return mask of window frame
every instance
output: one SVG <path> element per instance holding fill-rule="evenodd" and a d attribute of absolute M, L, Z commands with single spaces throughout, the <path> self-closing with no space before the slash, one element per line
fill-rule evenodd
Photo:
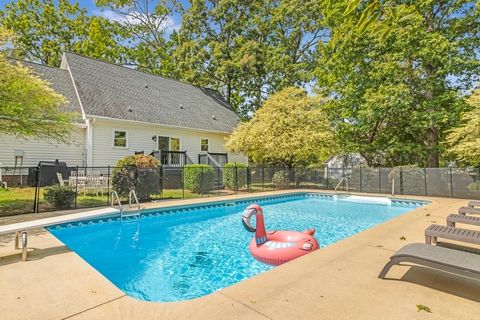
<path fill-rule="evenodd" d="M 200 151 L 203 152 L 208 152 L 210 151 L 210 147 L 209 138 L 200 138 Z M 207 141 L 207 149 L 206 151 L 202 149 L 203 145 L 202 141 L 205 140 Z"/>
<path fill-rule="evenodd" d="M 174 136 L 164 135 L 157 134 L 156 149 L 156 151 L 160 151 L 159 147 L 158 143 L 159 144 L 160 137 L 163 137 L 168 138 L 168 150 L 165 151 L 171 152 L 169 151 L 178 152 L 182 151 L 182 138 L 178 136 Z M 172 150 L 172 139 L 178 139 L 179 143 L 179 150 Z"/>
<path fill-rule="evenodd" d="M 112 130 L 113 142 L 113 148 L 120 149 L 128 149 L 129 145 L 129 134 L 128 130 L 124 129 L 115 128 Z M 125 146 L 116 146 L 115 144 L 116 136 L 116 132 L 124 132 L 125 134 Z M 122 138 L 117 138 L 120 139 Z"/>

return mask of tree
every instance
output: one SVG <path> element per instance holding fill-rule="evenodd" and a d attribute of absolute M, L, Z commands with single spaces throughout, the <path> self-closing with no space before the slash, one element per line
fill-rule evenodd
<path fill-rule="evenodd" d="M 158 1 L 150 0 L 96 0 L 98 6 L 110 8 L 114 13 L 124 34 L 129 35 L 129 41 L 132 45 L 128 51 L 129 64 L 141 70 L 156 74 L 173 77 L 177 77 L 177 74 L 172 56 L 174 47 L 174 43 L 168 39 L 169 33 L 173 32 L 175 28 L 175 23 L 172 18 L 173 14 L 181 10 L 181 4 L 176 0 L 162 0 Z"/>
<path fill-rule="evenodd" d="M 480 167 L 480 89 L 478 89 L 468 98 L 468 103 L 472 109 L 462 115 L 462 125 L 451 130 L 447 137 L 447 144 L 449 147 L 449 153 L 453 155 L 458 163 L 464 165 L 478 167 Z"/>
<path fill-rule="evenodd" d="M 282 165 L 287 166 L 317 164 L 323 161 L 329 156 L 335 154 L 336 150 L 333 135 L 333 131 L 321 106 L 324 100 L 317 97 L 311 97 L 302 89 L 289 87 L 282 90 L 276 94 L 272 95 L 256 113 L 250 121 L 240 124 L 226 142 L 226 149 L 232 152 L 245 152 L 253 162 L 261 164 Z"/>
<path fill-rule="evenodd" d="M 360 152 L 370 165 L 392 166 L 406 164 L 414 164 L 439 167 L 442 150 L 442 143 L 447 131 L 458 123 L 461 112 L 466 108 L 462 94 L 463 90 L 470 89 L 478 77 L 479 63 L 476 52 L 479 46 L 479 10 L 473 1 L 426 1 L 406 2 L 398 0 L 377 2 L 409 17 L 405 20 L 397 19 L 391 23 L 386 34 L 370 31 L 376 28 L 359 29 L 358 24 L 368 5 L 364 1 L 350 14 L 344 14 L 349 1 L 337 2 L 325 1 L 324 6 L 328 6 L 326 23 L 331 32 L 331 39 L 318 49 L 318 65 L 316 70 L 319 92 L 332 98 L 327 107 L 330 118 L 334 121 L 337 135 L 345 152 Z"/>
<path fill-rule="evenodd" d="M 5 10 L 0 10 L 0 25 L 13 31 L 22 47 L 22 55 L 25 59 L 51 66 L 59 66 L 63 51 L 70 51 L 115 62 L 122 62 L 122 56 L 126 49 L 122 43 L 127 35 L 123 35 L 119 28 L 119 24 L 97 16 L 88 16 L 87 11 L 76 2 L 72 3 L 68 0 L 15 0 L 5 5 Z"/>
<path fill-rule="evenodd" d="M 243 118 L 248 118 L 270 94 L 289 86 L 300 86 L 313 81 L 313 58 L 316 46 L 323 36 L 318 1 L 281 0 L 271 1 L 262 0 L 244 1 L 218 1 L 207 0 L 203 1 L 190 1 L 190 5 L 184 14 L 180 31 L 173 36 L 176 43 L 175 62 L 180 71 L 180 77 L 184 80 L 198 85 L 211 87 L 220 91 L 239 113 Z"/>
<path fill-rule="evenodd" d="M 49 87 L 47 82 L 35 76 L 31 70 L 18 62 L 8 61 L 3 51 L 0 55 L 0 134 L 14 135 L 24 137 L 32 137 L 49 140 L 51 139 L 63 142 L 67 141 L 72 127 L 71 122 L 74 115 L 60 111 L 61 106 L 67 102 L 62 95 L 56 93 Z M 11 33 L 4 29 L 0 28 L 0 48 L 11 47 L 13 39 Z"/>

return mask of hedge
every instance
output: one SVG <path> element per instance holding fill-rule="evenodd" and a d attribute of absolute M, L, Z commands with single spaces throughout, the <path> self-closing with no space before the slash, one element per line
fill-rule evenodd
<path fill-rule="evenodd" d="M 150 199 L 151 194 L 156 194 L 160 193 L 160 162 L 152 156 L 146 155 L 130 155 L 118 161 L 112 173 L 112 183 L 115 190 L 121 196 L 128 196 L 130 190 L 135 189 L 138 199 L 145 200 Z"/>
<path fill-rule="evenodd" d="M 184 186 L 186 189 L 196 193 L 206 193 L 213 189 L 215 177 L 215 172 L 212 166 L 204 164 L 194 164 L 190 165 L 186 165 L 184 168 Z"/>
<path fill-rule="evenodd" d="M 240 163 L 227 163 L 224 165 L 223 176 L 223 182 L 226 187 L 232 190 L 236 190 L 241 189 L 247 184 L 247 165 Z"/>
<path fill-rule="evenodd" d="M 45 188 L 44 197 L 47 202 L 52 205 L 56 208 L 61 209 L 70 208 L 74 203 L 76 192 L 72 187 L 68 186 L 62 186 L 57 184 Z"/>

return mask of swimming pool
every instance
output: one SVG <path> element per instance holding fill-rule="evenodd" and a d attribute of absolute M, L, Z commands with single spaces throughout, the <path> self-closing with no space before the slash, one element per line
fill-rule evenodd
<path fill-rule="evenodd" d="M 363 197 L 339 197 L 315 193 L 311 194 L 296 194 L 250 199 L 227 203 L 219 202 L 212 204 L 142 211 L 141 217 L 122 221 L 117 217 L 113 217 L 50 227 L 49 231 L 128 295 L 146 301 L 176 301 L 190 299 L 208 294 L 273 268 L 257 261 L 251 257 L 248 246 L 253 234 L 244 230 L 241 223 L 241 213 L 249 203 L 257 203 L 263 206 L 267 230 L 281 229 L 302 231 L 308 228 L 317 228 L 315 236 L 322 247 L 324 247 L 425 204 L 425 202 Z"/>

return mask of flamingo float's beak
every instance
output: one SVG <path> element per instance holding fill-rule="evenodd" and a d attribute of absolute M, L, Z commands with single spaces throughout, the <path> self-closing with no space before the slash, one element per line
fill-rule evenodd
<path fill-rule="evenodd" d="M 303 231 L 303 233 L 313 236 L 316 230 L 313 228 L 308 230 Z"/>

